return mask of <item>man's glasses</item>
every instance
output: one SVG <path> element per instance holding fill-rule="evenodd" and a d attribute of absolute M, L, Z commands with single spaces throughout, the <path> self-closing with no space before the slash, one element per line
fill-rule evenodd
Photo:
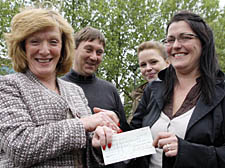
<path fill-rule="evenodd" d="M 170 36 L 172 37 L 168 37 L 165 39 L 161 41 L 167 46 L 173 46 L 176 40 L 180 43 L 183 44 L 188 42 L 193 39 L 198 38 L 198 36 L 194 34 L 188 33 L 181 33 L 177 38 Z"/>

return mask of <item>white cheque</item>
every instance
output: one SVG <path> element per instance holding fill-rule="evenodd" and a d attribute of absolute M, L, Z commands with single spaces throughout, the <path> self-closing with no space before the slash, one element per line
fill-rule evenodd
<path fill-rule="evenodd" d="M 146 127 L 138 129 L 122 133 L 113 135 L 112 140 L 112 145 L 110 149 L 107 146 L 105 150 L 102 149 L 104 162 L 105 164 L 106 165 L 126 160 L 130 159 L 147 155 L 156 153 L 155 149 L 152 145 L 153 140 L 150 129 L 149 127 Z"/>

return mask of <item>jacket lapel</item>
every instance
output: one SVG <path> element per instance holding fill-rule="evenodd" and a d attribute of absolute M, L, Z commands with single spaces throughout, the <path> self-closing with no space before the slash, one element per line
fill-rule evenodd
<path fill-rule="evenodd" d="M 213 101 L 212 105 L 207 105 L 203 102 L 203 98 L 202 95 L 196 105 L 196 107 L 190 119 L 187 129 L 186 133 L 187 135 L 187 133 L 194 124 L 195 124 L 210 112 L 212 111 L 212 109 L 216 107 L 222 100 L 225 96 L 225 92 L 224 88 L 222 88 L 217 85 L 215 91 L 216 93 L 214 99 L 213 97 Z"/>
<path fill-rule="evenodd" d="M 164 103 L 163 99 L 163 95 L 164 85 L 163 86 L 161 81 L 154 81 L 154 83 L 152 85 L 152 93 L 155 99 L 157 104 L 158 104 L 160 111 L 161 112 L 163 108 Z"/>

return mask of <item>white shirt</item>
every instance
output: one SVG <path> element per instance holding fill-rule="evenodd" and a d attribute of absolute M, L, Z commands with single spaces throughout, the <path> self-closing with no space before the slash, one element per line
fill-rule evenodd
<path fill-rule="evenodd" d="M 159 132 L 171 132 L 183 139 L 184 139 L 188 124 L 192 114 L 195 108 L 195 106 L 187 112 L 181 115 L 170 120 L 170 118 L 162 112 L 159 118 L 153 125 L 151 128 L 153 139 L 155 139 Z M 162 168 L 162 158 L 163 150 L 158 148 L 156 148 L 156 154 L 153 154 L 150 158 L 150 163 L 149 168 Z"/>

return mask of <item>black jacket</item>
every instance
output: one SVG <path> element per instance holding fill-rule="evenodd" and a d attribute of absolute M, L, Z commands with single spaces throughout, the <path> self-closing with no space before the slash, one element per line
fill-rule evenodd
<path fill-rule="evenodd" d="M 214 97 L 212 105 L 207 105 L 203 102 L 203 98 L 204 97 L 200 96 L 190 120 L 187 129 L 184 140 L 178 137 L 178 153 L 176 157 L 166 157 L 163 153 L 163 168 L 225 168 L 225 80 L 219 80 L 216 83 L 215 97 Z M 152 127 L 152 126 L 156 121 L 159 117 L 164 105 L 163 96 L 164 81 L 154 81 L 151 83 L 149 83 L 144 92 L 143 96 L 131 122 L 132 129 L 148 126 Z M 150 155 L 135 160 L 131 162 L 129 167 L 149 168 Z M 224 79 L 224 74 L 222 74 L 223 78 Z"/>

